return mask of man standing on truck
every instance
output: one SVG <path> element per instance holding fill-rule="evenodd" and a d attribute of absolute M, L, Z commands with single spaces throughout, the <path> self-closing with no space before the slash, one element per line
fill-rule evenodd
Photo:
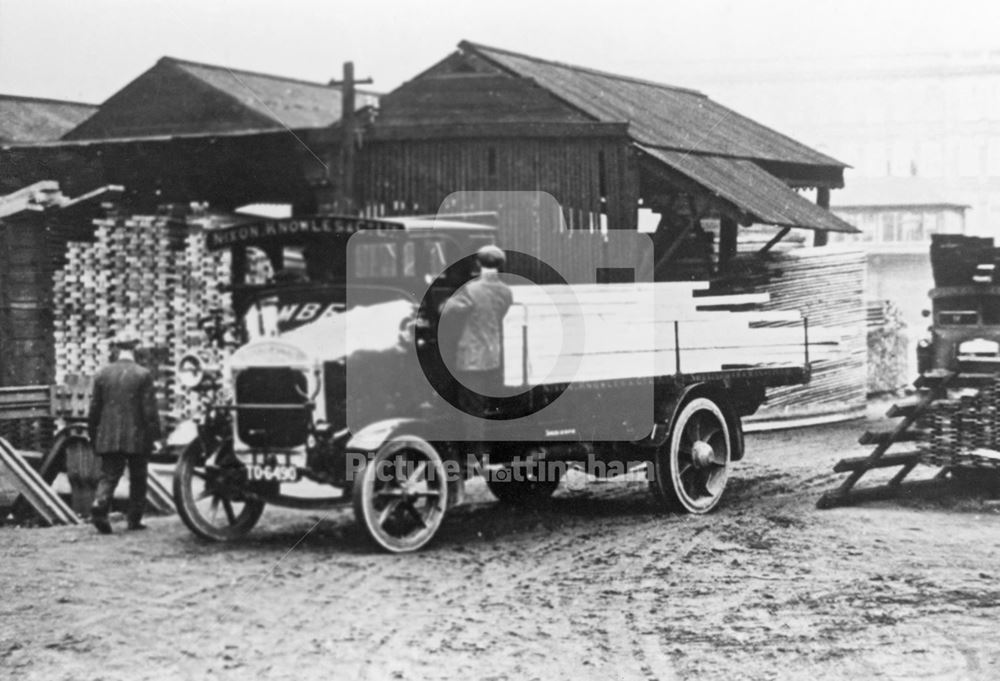
<path fill-rule="evenodd" d="M 476 418 L 466 434 L 471 441 L 481 441 L 483 431 L 481 418 L 487 416 L 489 405 L 489 395 L 495 395 L 502 384 L 502 322 L 513 300 L 510 288 L 499 278 L 499 271 L 507 260 L 504 252 L 494 244 L 479 248 L 476 257 L 480 270 L 479 275 L 456 292 L 445 304 L 442 311 L 442 319 L 460 318 L 461 322 L 454 359 L 449 365 L 456 378 L 467 390 L 459 390 L 458 403 L 465 412 Z"/>
<path fill-rule="evenodd" d="M 118 352 L 117 359 L 101 369 L 95 377 L 88 419 L 89 432 L 94 451 L 101 459 L 101 474 L 92 511 L 92 522 L 101 534 L 110 534 L 112 530 L 108 518 L 115 488 L 127 465 L 129 469 L 130 494 L 127 517 L 129 530 L 141 530 L 146 528 L 141 522 L 146 498 L 148 462 L 155 441 L 162 437 L 152 375 L 149 371 L 136 363 L 134 352 L 140 340 L 131 331 L 120 331 L 111 344 Z"/>

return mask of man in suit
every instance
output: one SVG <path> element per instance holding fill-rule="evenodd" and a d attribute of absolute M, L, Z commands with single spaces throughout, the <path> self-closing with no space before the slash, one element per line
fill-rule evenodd
<path fill-rule="evenodd" d="M 118 350 L 118 359 L 100 369 L 94 380 L 88 423 L 95 454 L 101 458 L 101 475 L 92 509 L 92 522 L 101 534 L 112 533 L 108 517 L 115 488 L 127 465 L 129 469 L 130 495 L 127 517 L 129 530 L 146 529 L 141 521 L 146 499 L 148 462 L 155 441 L 162 437 L 151 372 L 136 363 L 134 353 L 139 341 L 134 332 L 122 331 L 116 336 L 111 346 Z"/>
<path fill-rule="evenodd" d="M 456 316 L 464 320 L 457 341 L 454 362 L 450 364 L 455 376 L 468 390 L 459 392 L 458 404 L 470 415 L 481 417 L 487 415 L 490 395 L 496 395 L 502 384 L 501 342 L 502 338 L 502 322 L 512 302 L 511 290 L 498 276 L 506 258 L 504 253 L 498 246 L 490 245 L 479 249 L 476 255 L 481 274 L 456 292 L 444 305 L 443 316 Z M 482 422 L 477 418 L 476 427 L 468 429 L 469 440 L 480 440 L 482 436 Z"/>

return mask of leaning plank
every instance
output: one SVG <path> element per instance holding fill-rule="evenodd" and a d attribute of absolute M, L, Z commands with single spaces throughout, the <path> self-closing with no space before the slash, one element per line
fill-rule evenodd
<path fill-rule="evenodd" d="M 30 505 L 42 521 L 49 525 L 66 524 L 80 524 L 79 518 L 65 503 L 53 489 L 25 461 L 6 440 L 0 437 L 0 466 L 20 494 Z"/>
<path fill-rule="evenodd" d="M 147 494 L 147 503 L 157 512 L 161 514 L 168 515 L 175 513 L 176 509 L 171 493 L 154 474 L 148 475 Z"/>

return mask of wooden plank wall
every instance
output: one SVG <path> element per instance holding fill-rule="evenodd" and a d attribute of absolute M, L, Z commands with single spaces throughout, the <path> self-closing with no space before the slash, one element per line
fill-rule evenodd
<path fill-rule="evenodd" d="M 51 261 L 48 256 L 44 218 L 40 214 L 0 223 L 0 386 L 11 386 L 52 383 L 53 375 L 52 305 Z"/>
<path fill-rule="evenodd" d="M 605 258 L 614 263 L 625 257 L 617 253 L 599 254 L 617 246 L 603 246 L 606 240 L 582 235 L 602 233 L 602 214 L 606 230 L 635 229 L 637 220 L 638 167 L 628 140 L 613 138 L 564 139 L 560 138 L 528 139 L 412 140 L 374 142 L 365 147 L 358 161 L 357 195 L 364 214 L 373 217 L 404 214 L 433 214 L 438 212 L 493 211 L 499 212 L 499 240 L 505 248 L 545 256 L 570 282 L 593 282 L 595 263 Z M 547 192 L 560 204 L 566 232 L 560 232 L 560 217 L 555 210 L 547 210 L 546 202 L 512 204 L 513 198 L 507 192 Z M 468 192 L 462 201 L 442 202 L 456 192 Z M 590 248 L 593 256 L 580 256 Z M 521 272 L 538 277 L 538 272 Z"/>

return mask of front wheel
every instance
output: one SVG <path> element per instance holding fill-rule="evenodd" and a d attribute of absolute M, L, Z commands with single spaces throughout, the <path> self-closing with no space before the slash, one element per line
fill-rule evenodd
<path fill-rule="evenodd" d="M 366 463 L 353 486 L 353 505 L 356 521 L 371 540 L 384 550 L 396 553 L 415 551 L 427 544 L 435 535 L 442 522 L 448 502 L 448 488 L 444 464 L 438 452 L 425 440 L 415 437 L 398 437 L 383 444 Z"/>
<path fill-rule="evenodd" d="M 175 505 L 184 524 L 196 535 L 205 540 L 221 542 L 235 540 L 247 534 L 257 523 L 266 505 L 262 500 L 246 497 L 246 469 L 232 453 L 232 442 L 228 440 L 218 443 L 207 451 L 200 440 L 194 440 L 182 454 L 175 468 L 173 487 Z"/>
<path fill-rule="evenodd" d="M 650 483 L 653 494 L 668 510 L 685 513 L 704 514 L 712 510 L 720 501 L 727 483 L 732 449 L 732 436 L 723 412 L 713 400 L 705 397 L 697 397 L 686 403 L 678 414 L 667 442 L 657 450 L 653 463 L 654 475 Z"/>

